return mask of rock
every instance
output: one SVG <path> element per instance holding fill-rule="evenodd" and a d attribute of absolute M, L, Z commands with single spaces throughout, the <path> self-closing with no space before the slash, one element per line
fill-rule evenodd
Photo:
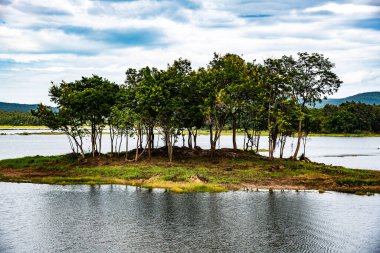
<path fill-rule="evenodd" d="M 274 172 L 280 170 L 280 166 L 278 165 L 274 165 L 270 167 L 267 169 L 267 170 L 271 172 Z"/>
<path fill-rule="evenodd" d="M 195 182 L 200 182 L 205 183 L 209 181 L 205 178 L 201 176 L 197 175 L 192 175 L 189 179 Z"/>

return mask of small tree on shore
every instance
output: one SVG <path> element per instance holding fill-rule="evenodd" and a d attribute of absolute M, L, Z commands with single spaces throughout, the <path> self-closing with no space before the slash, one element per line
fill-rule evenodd
<path fill-rule="evenodd" d="M 302 127 L 305 116 L 306 105 L 313 105 L 317 102 L 319 102 L 323 99 L 326 99 L 326 95 L 331 95 L 336 92 L 342 83 L 342 82 L 332 70 L 335 66 L 329 59 L 324 57 L 322 54 L 314 53 L 310 54 L 305 52 L 306 53 L 298 53 L 298 59 L 294 60 L 291 56 L 282 58 L 284 63 L 283 65 L 284 69 L 290 78 L 291 95 L 298 104 L 300 109 L 298 120 L 298 135 L 297 144 L 292 158 L 295 160 L 297 157 L 301 143 L 302 135 Z"/>

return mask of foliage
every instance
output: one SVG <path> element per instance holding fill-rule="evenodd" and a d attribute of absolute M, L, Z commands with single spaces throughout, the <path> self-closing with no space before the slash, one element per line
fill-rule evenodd
<path fill-rule="evenodd" d="M 364 133 L 369 132 L 376 133 L 380 133 L 380 105 L 369 105 L 361 103 L 350 102 L 346 102 L 338 106 L 328 105 L 321 109 L 312 109 L 312 113 L 321 123 L 321 128 L 313 132 L 332 133 Z"/>
<path fill-rule="evenodd" d="M 27 126 L 34 125 L 41 125 L 41 123 L 39 119 L 31 114 L 31 113 L 26 112 L 10 111 L 4 111 L 0 110 L 0 125 L 7 125 L 20 126 L 29 125 Z"/>
<path fill-rule="evenodd" d="M 259 64 L 254 61 L 248 62 L 238 55 L 229 53 L 224 55 L 215 54 L 206 68 L 192 69 L 190 60 L 179 58 L 162 70 L 152 67 L 144 67 L 140 69 L 126 69 L 126 79 L 124 85 L 118 85 L 96 75 L 67 83 L 63 81 L 58 85 L 53 85 L 49 91 L 51 101 L 58 105 L 57 110 L 41 105 L 34 113 L 43 124 L 53 129 L 64 131 L 72 142 L 73 153 L 80 153 L 84 157 L 82 138 L 89 134 L 91 138 L 93 156 L 101 153 L 102 132 L 108 127 L 111 141 L 111 154 L 120 155 L 123 137 L 126 141 L 125 150 L 128 151 L 128 137 L 133 134 L 136 141 L 135 156 L 133 160 L 137 162 L 146 151 L 150 160 L 155 136 L 162 135 L 170 163 L 173 159 L 173 148 L 181 135 L 185 147 L 185 130 L 188 135 L 187 146 L 192 149 L 196 148 L 196 137 L 199 129 L 208 129 L 210 137 L 211 156 L 215 152 L 222 130 L 228 127 L 232 128 L 232 141 L 234 149 L 237 150 L 236 135 L 238 131 L 244 132 L 245 136 L 243 145 L 245 150 L 249 149 L 258 153 L 261 131 L 269 131 L 269 157 L 273 159 L 275 149 L 279 146 L 282 155 L 287 138 L 298 132 L 299 141 L 311 132 L 318 131 L 335 131 L 339 132 L 362 131 L 378 131 L 379 123 L 378 110 L 367 107 L 352 105 L 345 105 L 343 110 L 332 107 L 318 111 L 314 109 L 309 109 L 305 106 L 318 102 L 327 95 L 335 92 L 341 83 L 336 74 L 332 72 L 334 65 L 329 59 L 320 54 L 299 53 L 297 59 L 290 56 L 264 60 L 263 64 Z M 336 126 L 344 126 L 343 130 Z"/>

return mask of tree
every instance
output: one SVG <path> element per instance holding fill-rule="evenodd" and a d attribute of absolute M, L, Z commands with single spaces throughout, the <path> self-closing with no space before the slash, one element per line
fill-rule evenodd
<path fill-rule="evenodd" d="M 223 56 L 214 53 L 214 58 L 209 64 L 207 70 L 201 69 L 198 71 L 203 78 L 203 82 L 202 84 L 205 97 L 204 103 L 202 106 L 202 111 L 205 118 L 206 125 L 208 125 L 210 133 L 210 138 L 211 154 L 213 154 L 215 150 L 217 141 L 219 140 L 221 132 L 230 117 L 232 121 L 233 139 L 233 145 L 235 150 L 237 148 L 236 141 L 237 118 L 242 106 L 242 86 L 244 86 L 247 81 L 247 69 L 245 61 L 239 56 L 232 54 L 227 54 Z"/>
<path fill-rule="evenodd" d="M 83 159 L 85 156 L 83 146 L 83 139 L 88 132 L 84 127 L 85 121 L 83 115 L 79 112 L 69 107 L 59 107 L 58 111 L 51 108 L 42 104 L 39 104 L 37 110 L 32 110 L 31 113 L 41 121 L 43 125 L 48 127 L 53 130 L 58 130 L 63 132 L 67 135 L 69 143 L 73 153 L 79 153 Z"/>
<path fill-rule="evenodd" d="M 240 97 L 239 126 L 243 129 L 247 138 L 247 143 L 244 137 L 244 150 L 246 150 L 250 147 L 252 151 L 258 152 L 261 133 L 261 131 L 267 129 L 265 107 L 264 101 L 266 89 L 262 81 L 262 66 L 255 64 L 255 61 L 247 64 L 247 80 L 240 88 Z"/>
<path fill-rule="evenodd" d="M 197 72 L 195 71 L 188 72 L 187 70 L 184 81 L 180 84 L 179 91 L 180 103 L 177 108 L 178 112 L 177 116 L 180 127 L 188 131 L 188 138 L 187 142 L 189 149 L 197 146 L 197 130 L 203 126 L 203 117 L 202 113 L 201 108 L 203 101 L 202 92 L 202 88 L 198 79 Z"/>
<path fill-rule="evenodd" d="M 185 97 L 181 97 L 183 89 L 189 86 L 190 80 L 190 75 L 192 70 L 190 61 L 181 58 L 173 62 L 173 64 L 168 66 L 166 71 L 161 71 L 158 80 L 159 92 L 158 120 L 159 124 L 162 128 L 165 134 L 167 143 L 169 160 L 170 163 L 173 158 L 173 150 L 174 140 L 176 133 L 175 129 L 180 129 L 184 126 L 182 120 L 187 111 L 185 107 Z M 182 114 L 178 112 L 182 109 Z"/>
<path fill-rule="evenodd" d="M 214 59 L 210 62 L 211 70 L 213 74 L 214 83 L 218 85 L 219 91 L 219 99 L 225 104 L 229 111 L 228 113 L 231 120 L 232 130 L 232 137 L 233 147 L 236 151 L 237 148 L 236 137 L 237 124 L 238 116 L 242 109 L 244 102 L 244 98 L 246 94 L 246 90 L 248 82 L 248 71 L 246 62 L 240 56 L 233 54 L 227 54 L 223 56 L 215 54 Z"/>
<path fill-rule="evenodd" d="M 314 53 L 310 54 L 306 53 L 298 53 L 298 59 L 294 60 L 291 56 L 289 57 L 283 56 L 283 68 L 290 78 L 291 90 L 292 97 L 298 104 L 300 108 L 298 123 L 298 136 L 297 145 L 292 158 L 296 160 L 300 146 L 302 137 L 302 126 L 305 116 L 304 112 L 307 105 L 313 105 L 317 102 L 321 102 L 322 98 L 326 99 L 326 95 L 331 95 L 338 90 L 342 82 L 335 73 L 331 72 L 335 65 L 327 58 L 325 58 L 322 54 Z"/>
<path fill-rule="evenodd" d="M 93 158 L 98 152 L 100 155 L 101 149 L 102 132 L 108 119 L 108 124 L 113 124 L 110 120 L 111 108 L 116 104 L 116 97 L 119 87 L 118 85 L 96 75 L 89 77 L 83 77 L 79 80 L 67 83 L 63 81 L 58 85 L 53 84 L 49 91 L 50 100 L 57 105 L 57 113 L 46 111 L 42 105 L 35 114 L 41 116 L 48 123 L 68 133 L 77 133 L 77 136 L 81 136 L 87 131 L 83 128 L 86 124 L 90 124 L 90 129 Z M 111 146 L 113 146 L 112 140 L 111 138 Z"/>
<path fill-rule="evenodd" d="M 303 131 L 302 141 L 303 143 L 303 157 L 306 158 L 306 145 L 308 138 L 309 134 L 313 132 L 320 132 L 321 128 L 321 120 L 317 113 L 315 109 L 312 109 L 306 108 L 305 112 L 305 116 L 302 127 Z"/>
<path fill-rule="evenodd" d="M 274 153 L 277 143 L 277 139 L 280 131 L 279 127 L 282 119 L 285 114 L 283 113 L 283 109 L 287 107 L 282 105 L 288 102 L 286 101 L 289 100 L 289 93 L 288 76 L 284 71 L 282 67 L 282 59 L 268 59 L 264 61 L 264 65 L 261 69 L 261 75 L 262 83 L 265 87 L 266 91 L 264 102 L 266 106 L 268 116 L 267 117 L 268 122 L 267 126 L 269 133 L 268 139 L 269 151 L 269 158 L 272 159 L 274 158 Z"/>
<path fill-rule="evenodd" d="M 157 122 L 158 108 L 161 100 L 160 95 L 161 91 L 158 85 L 159 71 L 154 68 L 145 67 L 138 71 L 130 68 L 126 72 L 125 86 L 127 91 L 124 103 L 131 113 L 129 113 L 133 118 L 136 131 L 136 149 L 135 162 L 139 159 L 148 147 L 148 155 L 150 160 L 151 153 L 151 149 L 153 146 L 153 129 Z M 143 147 L 143 134 L 144 130 L 147 134 L 147 138 L 145 147 Z"/>

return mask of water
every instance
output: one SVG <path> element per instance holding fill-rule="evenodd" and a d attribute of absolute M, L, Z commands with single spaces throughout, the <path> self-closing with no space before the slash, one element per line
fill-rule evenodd
<path fill-rule="evenodd" d="M 369 197 L 335 193 L 319 194 L 315 192 L 276 192 L 272 194 L 265 192 L 194 193 L 182 194 L 175 194 L 158 190 L 141 189 L 133 187 L 105 185 L 101 186 L 63 186 L 28 184 L 0 183 L 0 252 L 346 252 L 380 252 L 380 195 Z"/>
<path fill-rule="evenodd" d="M 380 137 L 312 137 L 307 140 L 306 156 L 313 161 L 352 168 L 380 170 Z M 37 135 L 33 134 L 27 135 L 15 135 L 20 130 L 2 130 L 8 135 L 0 135 L 0 159 L 13 158 L 37 155 L 54 155 L 63 154 L 71 152 L 71 150 L 66 135 Z M 232 148 L 232 136 L 222 136 L 217 147 L 224 148 Z M 285 151 L 284 157 L 289 157 L 294 150 L 296 143 L 295 138 L 289 138 Z M 197 144 L 203 148 L 209 148 L 209 136 L 198 136 Z M 102 152 L 110 152 L 110 143 L 108 135 L 103 136 Z M 267 148 L 268 144 L 268 138 L 264 136 L 261 141 L 260 148 Z M 90 152 L 90 140 L 86 137 L 84 147 L 85 151 Z M 237 136 L 237 141 L 240 145 L 239 148 L 242 148 L 243 136 Z M 129 139 L 130 149 L 135 148 L 135 142 L 133 138 Z M 180 138 L 176 145 L 182 146 L 182 141 Z M 164 144 L 159 140 L 158 145 Z M 277 149 L 276 156 L 280 155 Z M 39 133 L 42 130 L 34 130 Z M 268 153 L 262 152 L 263 156 Z M 29 129 L 28 132 L 34 132 Z M 301 149 L 300 154 L 304 151 Z M 160 139 L 156 136 L 156 140 Z M 124 149 L 124 142 L 122 146 Z"/>

